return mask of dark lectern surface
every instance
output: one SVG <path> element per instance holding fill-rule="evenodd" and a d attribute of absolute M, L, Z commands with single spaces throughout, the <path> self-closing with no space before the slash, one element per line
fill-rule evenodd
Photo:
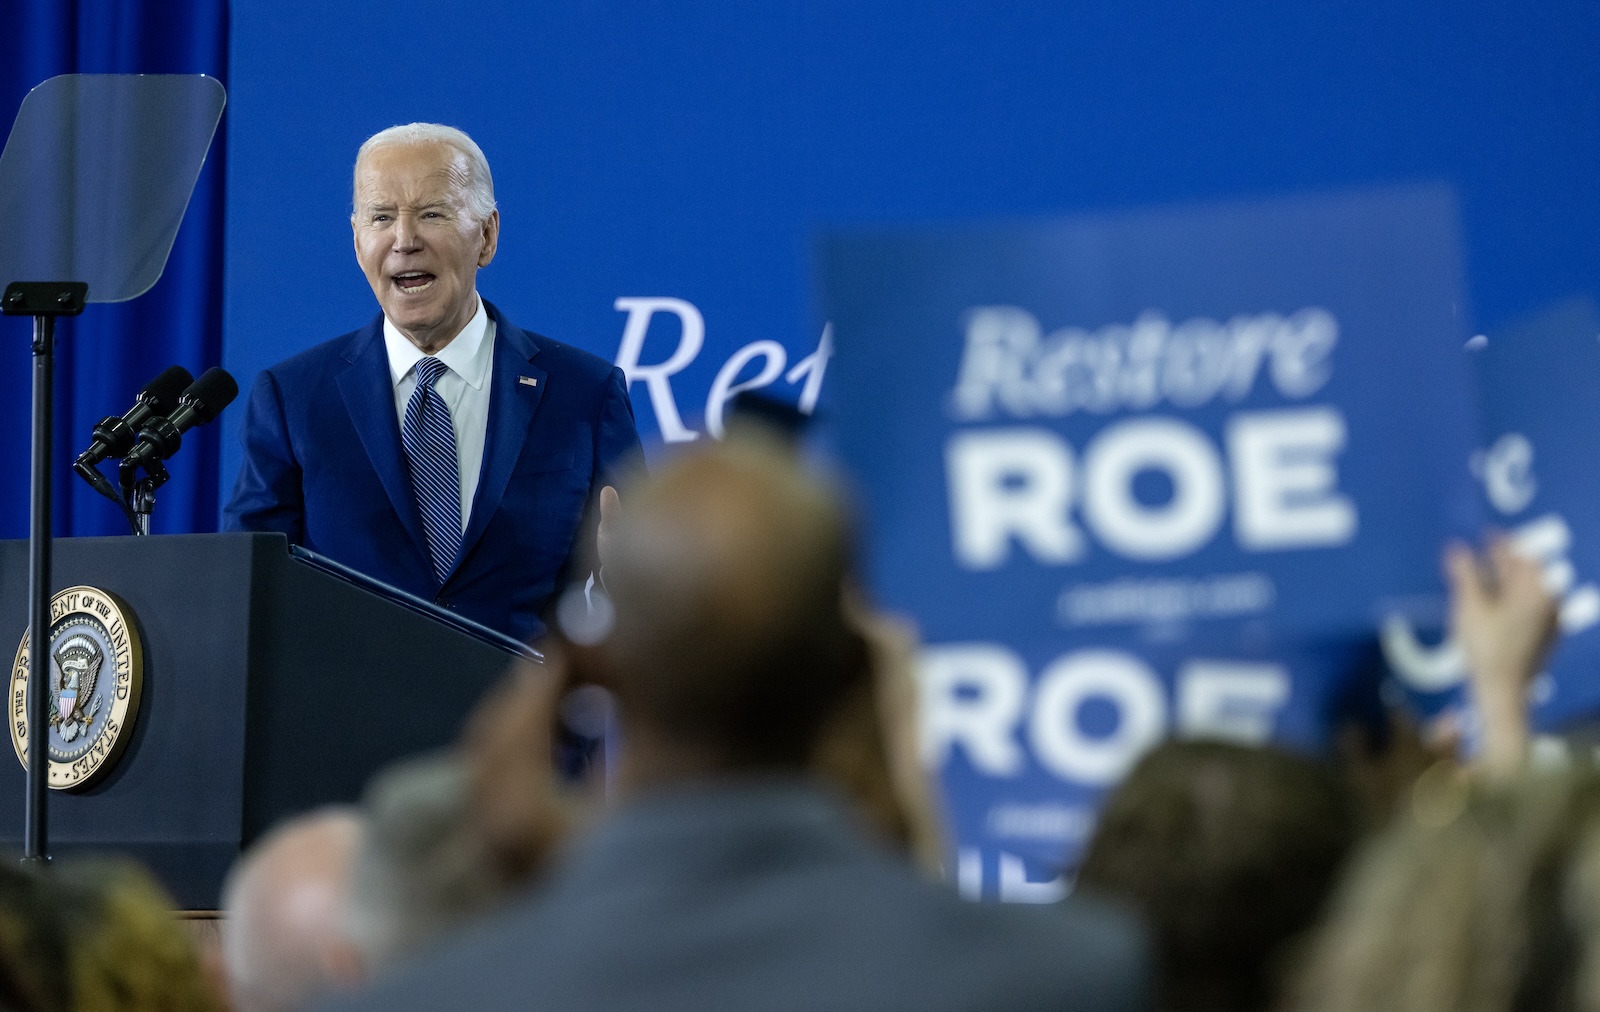
<path fill-rule="evenodd" d="M 127 852 L 149 864 L 184 908 L 215 908 L 223 877 L 238 851 L 280 818 L 325 803 L 354 801 L 371 772 L 396 757 L 450 743 L 476 699 L 511 665 L 511 651 L 290 555 L 282 535 L 228 534 L 57 540 L 54 561 L 55 590 L 80 584 L 98 587 L 121 597 L 135 613 L 145 650 L 144 691 L 133 740 L 112 773 L 86 793 L 50 792 L 50 850 L 57 856 L 86 850 Z M 0 540 L 0 649 L 9 664 L 26 628 L 27 542 Z M 0 757 L 0 843 L 20 842 L 24 773 L 12 749 Z"/>

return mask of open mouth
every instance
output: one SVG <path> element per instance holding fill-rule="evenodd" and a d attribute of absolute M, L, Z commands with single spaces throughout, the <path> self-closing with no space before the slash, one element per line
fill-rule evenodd
<path fill-rule="evenodd" d="M 430 288 L 436 279 L 435 275 L 429 273 L 412 271 L 399 274 L 393 276 L 393 284 L 404 294 L 417 294 L 425 291 Z"/>

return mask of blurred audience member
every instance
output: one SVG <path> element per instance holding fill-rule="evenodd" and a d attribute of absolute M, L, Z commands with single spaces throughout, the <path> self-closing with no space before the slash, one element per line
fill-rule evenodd
<path fill-rule="evenodd" d="M 563 654 L 552 644 L 547 644 L 544 665 L 519 660 L 508 676 L 479 702 L 469 720 L 460 752 L 466 770 L 470 812 L 497 875 L 509 880 L 526 881 L 538 875 L 583 818 L 586 798 L 581 790 L 562 785 L 553 761 L 553 740 L 559 700 L 570 684 Z"/>
<path fill-rule="evenodd" d="M 0 863 L 0 1008 L 12 1012 L 49 1012 L 70 1007 L 72 991 L 66 935 L 60 922 L 60 898 L 50 879 L 11 855 Z"/>
<path fill-rule="evenodd" d="M 1589 771 L 1475 781 L 1431 774 L 1419 781 L 1410 811 L 1365 849 L 1339 893 L 1290 1006 L 1300 1012 L 1589 1012 L 1600 1010 L 1600 775 Z"/>
<path fill-rule="evenodd" d="M 853 606 L 850 613 L 869 650 L 872 676 L 847 694 L 821 732 L 809 767 L 817 776 L 844 793 L 858 815 L 883 843 L 913 859 L 927 873 L 938 878 L 946 851 L 936 787 L 920 755 L 918 687 L 915 677 L 916 633 L 905 623 Z"/>
<path fill-rule="evenodd" d="M 331 991 L 354 985 L 361 977 L 360 959 L 345 930 L 352 863 L 362 834 L 358 816 L 349 809 L 327 808 L 287 821 L 259 840 L 234 867 L 224 888 L 223 952 L 234 1012 L 291 1012 L 306 1007 Z"/>
<path fill-rule="evenodd" d="M 224 1007 L 212 981 L 204 972 L 192 942 L 175 915 L 172 902 L 150 875 L 133 863 L 105 860 L 61 862 L 52 872 L 62 931 L 66 940 L 73 998 L 69 1007 L 84 1012 L 219 1012 Z"/>
<path fill-rule="evenodd" d="M 1152 935 L 1156 968 L 1155 1007 L 1162 1012 L 1261 1012 L 1271 1006 L 1296 945 L 1320 913 L 1359 830 L 1358 802 L 1343 780 L 1315 762 L 1276 750 L 1216 742 L 1169 742 L 1152 751 L 1138 764 L 1104 808 L 1077 881 L 1079 890 L 1127 902 L 1143 915 Z"/>
<path fill-rule="evenodd" d="M 366 976 L 375 976 L 428 946 L 467 920 L 499 906 L 524 879 L 495 860 L 471 815 L 468 770 L 460 758 L 452 754 L 433 754 L 402 761 L 379 774 L 368 787 L 362 802 L 362 832 L 354 867 L 347 916 L 348 934 L 360 955 Z"/>
<path fill-rule="evenodd" d="M 557 1007 L 595 1009 L 1122 1009 L 1142 1006 L 1144 959 L 1139 933 L 1129 920 L 1084 902 L 1053 909 L 967 905 L 868 842 L 847 810 L 807 771 L 838 708 L 870 677 L 871 653 L 845 602 L 849 550 L 846 526 L 834 499 L 780 457 L 729 444 L 686 455 L 629 495 L 607 555 L 606 584 L 616 611 L 599 607 L 564 631 L 574 680 L 604 685 L 616 695 L 624 749 L 617 779 L 621 808 L 573 845 L 541 889 L 453 947 L 400 970 L 348 1008 L 399 1009 Z"/>
<path fill-rule="evenodd" d="M 508 677 L 477 706 L 463 739 L 462 758 L 470 774 L 470 815 L 496 866 L 495 875 L 523 883 L 536 877 L 562 842 L 601 810 L 600 784 L 564 783 L 551 762 L 552 734 L 560 701 L 573 684 L 560 646 L 547 642 L 544 665 L 519 662 Z M 918 691 L 914 673 L 916 634 L 908 624 L 852 605 L 849 612 L 870 650 L 872 678 L 852 687 L 820 734 L 809 768 L 845 794 L 862 820 L 884 842 L 910 856 L 928 873 L 938 876 L 946 849 L 936 787 L 919 754 Z M 772 447 L 782 456 L 793 451 L 757 423 L 747 423 L 728 440 L 753 442 L 757 453 Z"/>
<path fill-rule="evenodd" d="M 1423 722 L 1405 701 L 1377 634 L 1364 644 L 1343 651 L 1336 648 L 1327 657 L 1344 657 L 1338 676 L 1340 687 L 1323 711 L 1333 718 L 1331 745 L 1335 766 L 1361 801 L 1364 832 L 1386 825 L 1401 805 L 1408 804 L 1412 783 L 1426 770 L 1442 760 L 1454 760 L 1459 744 L 1452 735 L 1441 734 L 1437 721 Z"/>

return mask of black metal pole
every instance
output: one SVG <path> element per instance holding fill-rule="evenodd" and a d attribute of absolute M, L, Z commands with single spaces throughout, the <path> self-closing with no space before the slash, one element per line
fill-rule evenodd
<path fill-rule="evenodd" d="M 50 660 L 51 508 L 54 318 L 51 314 L 34 317 L 33 362 L 29 601 L 29 664 L 27 694 L 28 734 L 27 790 L 24 823 L 24 860 L 47 861 L 48 727 L 48 667 Z"/>
<path fill-rule="evenodd" d="M 49 710 L 51 551 L 51 488 L 54 342 L 55 317 L 81 315 L 86 302 L 87 286 L 84 282 L 10 282 L 0 298 L 0 315 L 33 317 L 33 359 L 29 595 L 29 663 L 26 693 L 27 727 L 27 761 L 24 818 L 24 861 L 48 861 L 47 809 L 49 754 Z"/>

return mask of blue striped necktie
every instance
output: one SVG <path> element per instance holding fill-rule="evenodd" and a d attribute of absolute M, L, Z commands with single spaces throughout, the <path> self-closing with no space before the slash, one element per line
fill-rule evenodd
<path fill-rule="evenodd" d="M 435 357 L 423 357 L 416 364 L 417 385 L 407 405 L 402 428 L 402 441 L 408 460 L 413 489 L 435 575 L 442 586 L 453 567 L 462 540 L 459 475 L 455 436 L 448 405 L 433 386 L 448 367 Z"/>

